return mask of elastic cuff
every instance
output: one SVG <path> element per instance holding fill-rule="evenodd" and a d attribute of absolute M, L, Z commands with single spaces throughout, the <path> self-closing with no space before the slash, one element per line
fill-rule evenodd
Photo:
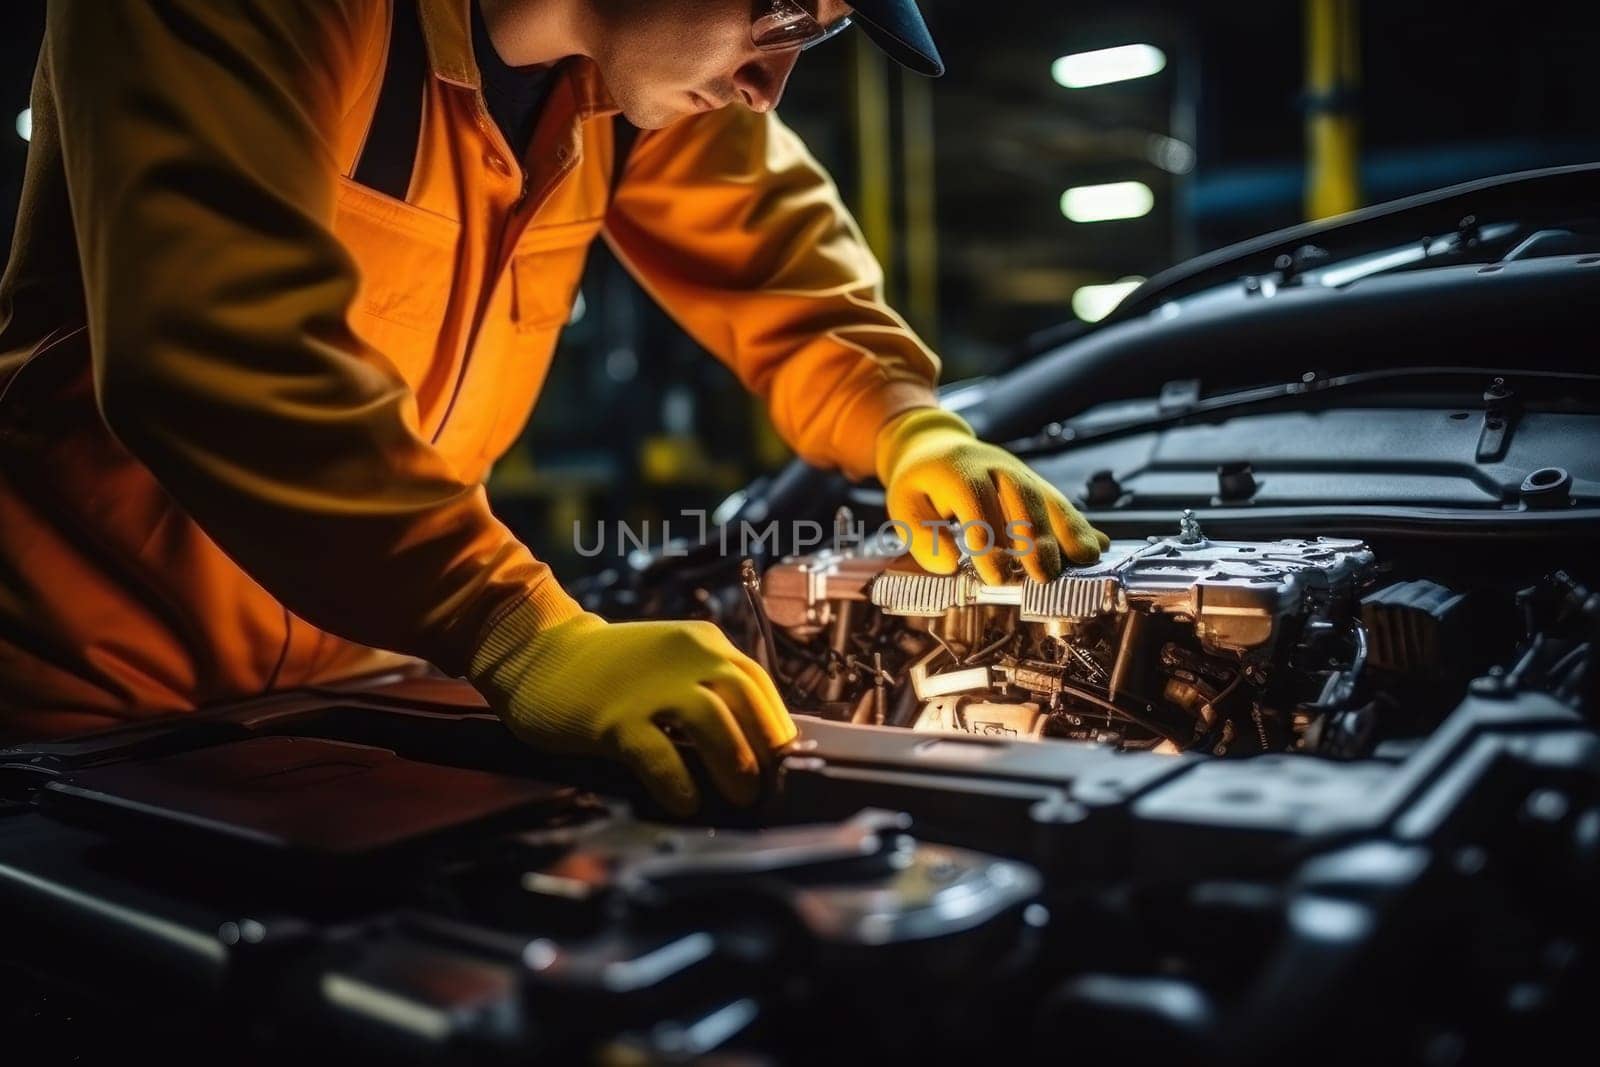
<path fill-rule="evenodd" d="M 529 592 L 527 596 L 493 615 L 483 631 L 477 647 L 473 650 L 467 676 L 474 680 L 501 661 L 509 651 L 523 647 L 537 634 L 585 613 L 580 604 L 554 581 L 550 581 Z M 595 616 L 597 622 L 604 621 Z"/>
<path fill-rule="evenodd" d="M 837 465 L 848 477 L 859 480 L 874 474 L 873 454 L 875 437 L 884 424 L 907 411 L 938 408 L 937 395 L 932 385 L 920 380 L 893 380 L 868 393 L 839 413 L 836 423 L 840 430 L 836 431 L 835 452 Z"/>
<path fill-rule="evenodd" d="M 969 437 L 976 436 L 968 423 L 954 412 L 939 408 L 921 408 L 901 413 L 887 421 L 877 433 L 874 451 L 874 469 L 886 489 L 892 472 L 889 469 L 894 459 L 903 453 L 908 442 L 917 435 L 933 430 L 959 433 Z"/>

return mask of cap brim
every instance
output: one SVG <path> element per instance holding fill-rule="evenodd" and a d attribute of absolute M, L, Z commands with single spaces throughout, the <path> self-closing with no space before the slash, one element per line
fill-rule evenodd
<path fill-rule="evenodd" d="M 919 74 L 931 77 L 941 76 L 944 72 L 944 64 L 921 14 L 913 0 L 857 0 L 852 5 L 854 10 L 853 19 L 876 45 L 898 62 Z"/>

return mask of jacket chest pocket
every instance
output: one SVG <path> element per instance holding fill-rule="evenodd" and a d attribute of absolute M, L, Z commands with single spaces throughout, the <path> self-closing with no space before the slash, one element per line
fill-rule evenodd
<path fill-rule="evenodd" d="M 477 345 L 479 356 L 494 364 L 495 413 L 483 443 L 482 462 L 485 469 L 511 446 L 524 428 L 547 374 L 562 329 L 572 319 L 590 246 L 604 220 L 596 219 L 531 228 L 518 240 L 504 284 L 509 293 L 500 322 L 487 322 Z"/>
<path fill-rule="evenodd" d="M 512 300 L 512 319 L 517 334 L 551 333 L 551 337 L 570 321 L 573 314 L 590 245 L 601 227 L 602 220 L 595 219 L 528 230 L 518 243 L 511 262 Z"/>
<path fill-rule="evenodd" d="M 388 359 L 417 396 L 427 423 L 430 396 L 441 376 L 440 357 L 447 363 L 457 347 L 445 335 L 445 326 L 455 288 L 461 223 L 378 193 L 343 177 L 339 183 L 334 231 L 357 264 L 361 284 L 348 316 L 354 333 Z"/>

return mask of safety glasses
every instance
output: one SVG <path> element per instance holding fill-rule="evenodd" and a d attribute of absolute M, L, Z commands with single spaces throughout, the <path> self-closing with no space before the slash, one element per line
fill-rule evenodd
<path fill-rule="evenodd" d="M 803 50 L 811 48 L 839 34 L 851 25 L 851 18 L 847 16 L 827 26 L 823 26 L 812 12 L 798 0 L 755 0 L 751 34 L 752 43 L 761 51 L 782 51 L 797 48 Z"/>

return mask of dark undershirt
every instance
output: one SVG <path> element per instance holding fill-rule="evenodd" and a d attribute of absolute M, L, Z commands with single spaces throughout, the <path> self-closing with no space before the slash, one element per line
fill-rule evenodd
<path fill-rule="evenodd" d="M 470 2 L 474 56 L 482 77 L 482 91 L 490 114 L 519 160 L 526 152 L 531 141 L 541 107 L 551 85 L 554 66 L 516 68 L 506 64 L 494 49 L 481 9 L 481 0 Z"/>

